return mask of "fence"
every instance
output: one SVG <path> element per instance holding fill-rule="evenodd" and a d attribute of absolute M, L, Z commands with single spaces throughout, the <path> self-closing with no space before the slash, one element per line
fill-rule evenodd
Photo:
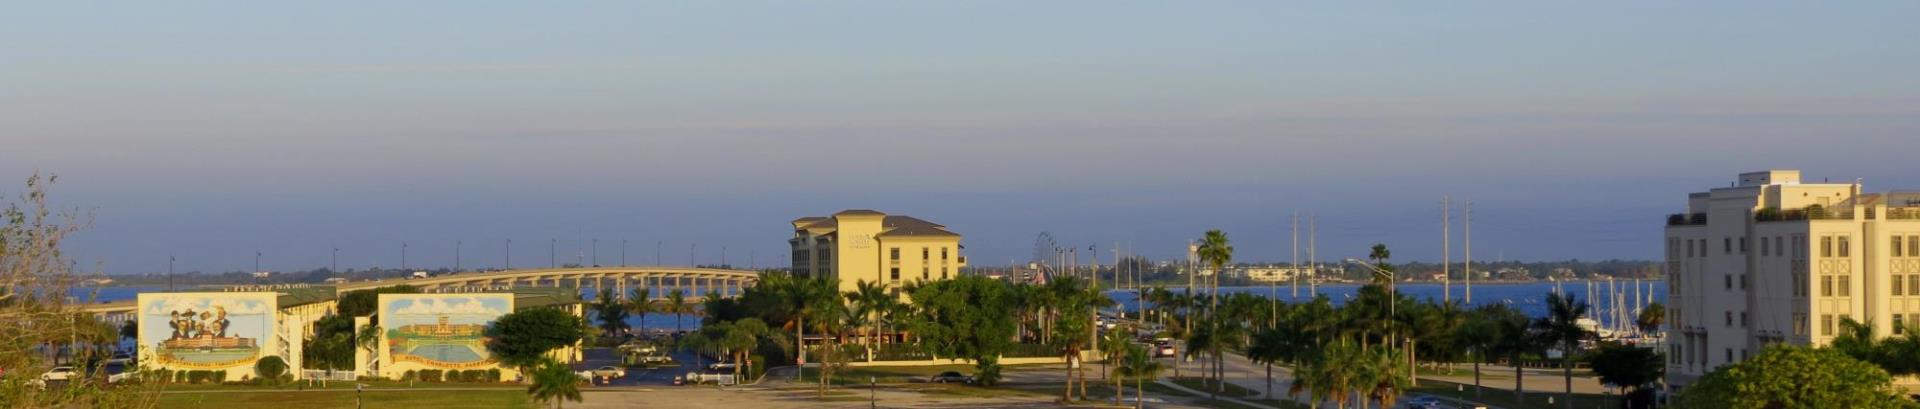
<path fill-rule="evenodd" d="M 302 370 L 301 374 L 303 379 L 316 380 L 339 381 L 353 381 L 357 380 L 357 374 L 353 371 L 319 370 Z"/>

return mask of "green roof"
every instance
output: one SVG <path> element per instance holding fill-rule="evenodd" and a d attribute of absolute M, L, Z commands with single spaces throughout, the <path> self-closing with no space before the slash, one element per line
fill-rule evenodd
<path fill-rule="evenodd" d="M 516 310 L 532 308 L 578 304 L 583 301 L 577 289 L 568 287 L 514 287 L 508 291 L 514 295 L 514 304 Z"/>

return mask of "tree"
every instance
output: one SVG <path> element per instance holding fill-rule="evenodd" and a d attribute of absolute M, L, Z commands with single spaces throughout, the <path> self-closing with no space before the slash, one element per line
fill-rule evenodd
<path fill-rule="evenodd" d="M 1459 347 L 1465 349 L 1466 353 L 1472 361 L 1473 367 L 1476 397 L 1481 395 L 1481 364 L 1487 362 L 1489 358 L 1503 354 L 1507 345 L 1504 331 L 1510 322 L 1524 323 L 1527 319 L 1523 314 L 1508 307 L 1504 304 L 1483 304 L 1466 315 L 1466 321 L 1456 329 L 1455 338 Z M 1525 325 L 1517 325 L 1523 330 Z"/>
<path fill-rule="evenodd" d="M 1108 371 L 1104 370 L 1110 366 L 1117 365 L 1125 356 L 1130 347 L 1135 347 L 1132 343 L 1132 332 L 1124 328 L 1116 327 L 1103 333 L 1101 344 L 1101 349 L 1103 361 L 1103 375 Z M 1116 393 L 1114 401 L 1114 405 L 1120 405 L 1123 395 L 1123 386 L 1121 378 L 1117 376 L 1112 376 Z"/>
<path fill-rule="evenodd" d="M 1529 320 L 1525 314 L 1498 303 L 1485 307 L 1490 328 L 1496 336 L 1489 349 L 1489 354 L 1507 356 L 1515 372 L 1514 382 L 1514 395 L 1516 401 L 1523 399 L 1523 390 L 1524 373 L 1521 369 L 1523 360 L 1526 355 L 1536 353 L 1542 349 L 1540 336 L 1533 332 Z"/>
<path fill-rule="evenodd" d="M 635 321 L 640 322 L 642 332 L 644 332 L 645 320 L 646 315 L 657 311 L 655 305 L 651 299 L 652 289 L 647 287 L 632 289 L 625 306 L 628 313 L 635 317 Z"/>
<path fill-rule="evenodd" d="M 502 364 L 525 369 L 542 363 L 548 353 L 556 349 L 575 345 L 585 336 L 586 326 L 583 320 L 566 311 L 552 308 L 534 308 L 504 314 L 486 327 L 487 349 Z"/>
<path fill-rule="evenodd" d="M 1119 364 L 1114 367 L 1116 382 L 1129 377 L 1134 380 L 1136 387 L 1136 395 L 1135 408 L 1144 408 L 1144 381 L 1157 378 L 1164 369 L 1164 365 L 1152 357 L 1151 353 L 1144 348 L 1133 344 L 1127 344 Z M 1119 404 L 1118 395 L 1122 393 L 1116 386 L 1116 405 Z"/>
<path fill-rule="evenodd" d="M 609 336 L 616 337 L 623 335 L 629 326 L 626 321 L 628 311 L 626 305 L 618 300 L 615 290 L 611 288 L 601 288 L 592 307 L 601 322 L 600 329 Z"/>
<path fill-rule="evenodd" d="M 1589 305 L 1574 298 L 1557 293 L 1551 293 L 1546 297 L 1547 315 L 1538 319 L 1534 325 L 1545 341 L 1556 345 L 1561 351 L 1565 390 L 1564 399 L 1566 409 L 1573 409 L 1572 390 L 1572 361 L 1581 342 L 1593 336 L 1592 332 L 1579 325 L 1578 321 L 1588 313 Z"/>
<path fill-rule="evenodd" d="M 563 401 L 582 402 L 582 395 L 579 386 L 581 379 L 566 365 L 550 359 L 542 359 L 537 362 L 537 368 L 532 371 L 530 378 L 532 381 L 527 393 L 537 402 L 552 402 L 555 409 L 563 407 Z"/>
<path fill-rule="evenodd" d="M 1587 361 L 1602 383 L 1611 386 L 1622 389 L 1623 395 L 1627 396 L 1630 408 L 1650 408 L 1654 399 L 1654 390 L 1651 385 L 1660 380 L 1664 374 L 1664 360 L 1654 349 L 1627 345 L 1611 342 L 1603 342 L 1594 353 L 1588 356 Z"/>
<path fill-rule="evenodd" d="M 1651 302 L 1637 315 L 1635 323 L 1637 328 L 1643 333 L 1657 333 L 1660 327 L 1664 322 L 1666 312 L 1664 307 L 1661 303 L 1655 302 Z"/>
<path fill-rule="evenodd" d="M 257 360 L 254 365 L 255 373 L 262 382 L 270 384 L 277 384 L 283 376 L 287 374 L 288 366 L 284 360 L 276 355 L 268 355 Z"/>
<path fill-rule="evenodd" d="M 1218 279 L 1225 271 L 1226 266 L 1231 264 L 1234 250 L 1226 234 L 1216 228 L 1205 233 L 1196 251 L 1196 256 L 1204 263 L 1212 267 L 1213 274 L 1211 278 L 1213 288 L 1208 321 L 1220 321 L 1217 315 L 1218 293 Z M 1218 382 L 1216 393 L 1225 391 L 1224 376 L 1220 347 L 1227 344 L 1215 343 L 1210 350 L 1213 358 L 1214 379 Z M 1226 341 L 1227 330 L 1216 322 L 1207 325 L 1216 332 L 1216 341 Z"/>
<path fill-rule="evenodd" d="M 843 294 L 847 301 L 853 306 L 854 318 L 858 323 L 865 324 L 858 327 L 862 334 L 863 343 L 871 354 L 874 335 L 871 330 L 876 326 L 892 303 L 897 301 L 896 297 L 888 293 L 883 284 L 861 280 L 856 283 L 856 289 Z"/>
<path fill-rule="evenodd" d="M 999 369 L 998 358 L 1009 346 L 1016 326 L 1009 318 L 1013 313 L 1009 293 L 1011 286 L 1004 282 L 975 275 L 963 275 L 952 279 L 931 282 L 913 289 L 910 293 L 912 304 L 920 312 L 913 317 L 911 326 L 922 341 L 919 345 L 928 353 L 953 359 L 970 359 L 976 364 L 975 381 L 990 386 L 998 382 Z"/>
<path fill-rule="evenodd" d="M 660 312 L 675 315 L 675 329 L 676 333 L 682 331 L 681 323 L 683 315 L 692 311 L 692 306 L 686 303 L 686 299 L 687 295 L 684 289 L 676 288 L 669 292 L 664 305 L 659 310 Z"/>
<path fill-rule="evenodd" d="M 1681 408 L 1912 408 L 1920 406 L 1904 398 L 1891 383 L 1891 376 L 1885 371 L 1869 363 L 1852 358 L 1836 350 L 1776 345 L 1765 349 L 1755 357 L 1714 370 L 1680 394 L 1677 406 Z"/>

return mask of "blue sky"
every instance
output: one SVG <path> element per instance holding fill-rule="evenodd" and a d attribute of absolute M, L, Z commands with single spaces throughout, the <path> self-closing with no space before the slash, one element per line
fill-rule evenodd
<path fill-rule="evenodd" d="M 1920 62 L 1915 3 L 1685 2 L 1556 3 L 984 2 L 597 2 L 534 5 L 513 2 L 97 4 L 74 2 L 21 5 L 0 18 L 0 129 L 0 189 L 14 194 L 33 170 L 60 174 L 62 203 L 96 210 L 97 222 L 70 249 L 84 268 L 116 272 L 163 271 L 169 253 L 181 258 L 180 270 L 247 270 L 257 249 L 273 270 L 322 267 L 337 244 L 343 267 L 396 266 L 405 240 L 411 265 L 451 266 L 454 240 L 464 241 L 463 266 L 498 266 L 510 237 L 516 266 L 546 264 L 549 239 L 572 256 L 598 237 L 602 264 L 616 263 L 622 238 L 631 263 L 649 263 L 659 242 L 666 263 L 684 264 L 693 245 L 700 263 L 730 262 L 782 266 L 787 219 L 867 207 L 939 221 L 963 233 L 976 265 L 1026 259 L 1038 232 L 1108 250 L 1121 241 L 1152 257 L 1171 257 L 1205 228 L 1224 228 L 1238 241 L 1242 259 L 1285 260 L 1288 213 L 1318 213 L 1323 258 L 1358 255 L 1368 243 L 1387 242 L 1402 259 L 1439 259 L 1438 200 L 1444 194 L 1476 202 L 1476 259 L 1656 258 L 1661 216 L 1680 207 L 1686 193 L 1728 183 L 1738 171 L 1800 167 L 1811 179 L 1866 180 L 1868 190 L 1920 187 L 1909 163 L 1920 142 Z"/>

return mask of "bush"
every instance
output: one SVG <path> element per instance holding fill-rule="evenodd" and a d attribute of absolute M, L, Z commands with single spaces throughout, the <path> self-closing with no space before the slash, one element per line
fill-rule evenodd
<path fill-rule="evenodd" d="M 260 379 L 268 381 L 277 380 L 288 373 L 288 366 L 284 360 L 278 356 L 267 356 L 256 361 L 254 367 L 255 375 Z"/>
<path fill-rule="evenodd" d="M 174 377 L 174 383 L 189 383 L 189 371 L 181 370 L 183 371 L 176 371 L 173 373 Z"/>
<path fill-rule="evenodd" d="M 418 375 L 421 382 L 442 382 L 444 379 L 442 370 L 421 370 Z"/>
<path fill-rule="evenodd" d="M 187 372 L 187 379 L 189 383 L 198 384 L 206 383 L 211 376 L 211 372 L 204 370 L 191 370 Z"/>
<path fill-rule="evenodd" d="M 217 370 L 212 372 L 209 376 L 212 383 L 224 383 L 227 379 L 227 370 Z"/>
<path fill-rule="evenodd" d="M 499 368 L 494 368 L 486 371 L 486 381 L 491 382 L 497 383 L 502 381 L 502 373 Z"/>
<path fill-rule="evenodd" d="M 402 373 L 401 381 L 406 382 L 410 382 L 414 381 L 418 379 L 418 374 L 413 370 L 409 370 Z"/>
<path fill-rule="evenodd" d="M 154 379 L 161 383 L 170 383 L 174 381 L 174 375 L 173 371 L 166 369 L 155 369 L 150 376 Z"/>

